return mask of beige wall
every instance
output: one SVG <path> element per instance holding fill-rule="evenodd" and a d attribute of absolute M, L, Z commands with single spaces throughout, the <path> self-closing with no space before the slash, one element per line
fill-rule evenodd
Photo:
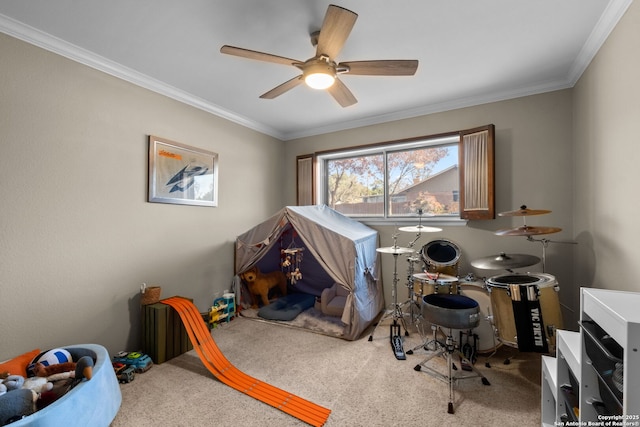
<path fill-rule="evenodd" d="M 228 287 L 233 270 L 233 245 L 234 237 L 272 214 L 285 204 L 295 204 L 295 155 L 321 150 L 433 134 L 494 123 L 496 127 L 496 170 L 497 212 L 512 210 L 524 203 L 535 209 L 552 209 L 552 214 L 528 218 L 527 224 L 562 227 L 562 232 L 544 237 L 560 242 L 578 241 L 579 245 L 552 242 L 547 249 L 547 271 L 558 279 L 567 329 L 575 329 L 579 307 L 579 285 L 639 291 L 640 264 L 637 260 L 638 227 L 635 220 L 639 202 L 635 197 L 639 143 L 633 128 L 640 114 L 640 58 L 640 5 L 632 5 L 575 88 L 283 143 L 0 34 L 0 219 L 0 312 L 1 360 L 30 349 L 84 342 L 101 342 L 112 352 L 139 347 L 139 283 L 162 284 L 164 296 L 178 294 L 192 297 L 201 310 L 206 309 L 213 295 Z M 147 134 L 157 135 L 220 153 L 220 208 L 209 208 L 146 203 Z M 501 252 L 542 255 L 542 244 L 519 237 L 495 237 L 494 230 L 522 225 L 519 218 L 500 218 L 490 221 L 473 221 L 462 227 L 450 227 L 419 240 L 417 247 L 437 238 L 449 238 L 462 248 L 461 271 L 489 277 L 505 272 L 472 269 L 469 261 Z M 383 256 L 383 280 L 388 303 L 393 267 L 390 256 Z M 382 247 L 391 245 L 392 226 L 378 226 Z M 399 300 L 406 299 L 404 260 L 400 265 Z M 401 236 L 400 244 L 407 244 L 413 236 Z M 540 265 L 524 270 L 541 271 Z"/>
<path fill-rule="evenodd" d="M 640 178 L 640 139 L 638 135 L 638 124 L 640 117 L 640 3 L 633 2 L 574 89 L 574 138 L 575 142 L 574 163 L 574 236 L 580 243 L 574 265 L 576 281 L 578 285 L 619 290 L 640 291 L 640 229 L 638 225 L 639 199 L 637 195 Z"/>
<path fill-rule="evenodd" d="M 202 312 L 208 308 L 216 294 L 229 287 L 233 271 L 233 245 L 236 236 L 276 212 L 283 204 L 281 193 L 282 171 L 272 165 L 280 163 L 284 143 L 13 39 L 0 33 L 0 245 L 0 338 L 0 361 L 30 349 L 97 341 L 112 352 L 137 349 L 140 345 L 140 322 L 139 289 L 142 282 L 163 286 L 163 296 L 180 295 L 191 297 Z M 147 137 L 152 134 L 220 153 L 219 208 L 146 203 Z"/>
<path fill-rule="evenodd" d="M 363 128 L 287 142 L 287 164 L 295 165 L 295 156 L 342 146 L 358 145 L 472 128 L 491 123 L 495 124 L 496 134 L 495 160 L 496 168 L 496 212 L 513 210 L 524 204 L 534 209 L 551 209 L 551 214 L 527 218 L 527 225 L 562 227 L 562 232 L 541 237 L 562 241 L 572 241 L 572 129 L 571 124 L 572 106 L 571 89 L 549 93 L 494 103 Z M 499 217 L 490 221 L 471 221 L 465 226 L 447 226 L 442 232 L 425 235 L 415 244 L 419 248 L 431 240 L 444 238 L 452 241 L 460 247 L 462 255 L 459 265 L 460 275 L 473 273 L 480 278 L 506 274 L 504 270 L 500 271 L 475 269 L 470 265 L 470 261 L 504 252 L 511 254 L 529 254 L 542 257 L 542 242 L 528 242 L 525 237 L 500 237 L 493 234 L 498 229 L 522 226 L 522 218 Z M 573 258 L 574 244 L 550 244 L 546 251 L 546 272 L 552 274 L 561 285 L 560 300 L 566 306 L 565 315 L 568 324 L 576 325 L 571 318 L 578 305 L 571 263 Z M 393 280 L 393 256 L 383 255 L 383 282 L 387 304 L 392 303 L 391 292 Z M 406 259 L 400 258 L 398 265 L 399 277 L 398 296 L 400 302 L 406 300 L 408 293 L 406 282 L 408 266 Z M 381 232 L 381 246 L 391 246 L 395 226 L 373 226 Z M 406 247 L 413 238 L 414 234 L 401 234 L 398 244 Z M 542 265 L 517 270 L 521 272 L 542 272 Z M 294 189 L 289 188 L 286 194 L 295 194 Z M 295 179 L 286 179 L 287 183 L 295 183 Z M 287 203 L 295 203 L 295 198 L 290 198 Z"/>

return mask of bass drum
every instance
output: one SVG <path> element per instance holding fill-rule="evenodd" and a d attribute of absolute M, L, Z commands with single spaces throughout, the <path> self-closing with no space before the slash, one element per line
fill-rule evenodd
<path fill-rule="evenodd" d="M 448 240 L 442 239 L 438 239 L 425 244 L 420 251 L 421 258 L 425 265 L 426 271 L 432 273 L 439 273 L 448 275 L 458 277 L 458 265 L 461 254 L 459 247 L 454 243 Z"/>
<path fill-rule="evenodd" d="M 459 293 L 473 299 L 478 302 L 480 310 L 480 323 L 472 332 L 478 336 L 477 345 L 477 349 L 478 353 L 487 353 L 492 352 L 502 344 L 495 338 L 494 329 L 488 317 L 491 312 L 491 300 L 489 292 L 484 288 L 484 282 L 480 281 L 461 281 L 459 284 Z M 459 331 L 455 331 L 454 337 L 459 337 Z M 466 333 L 468 331 L 461 331 Z M 473 342 L 470 338 L 472 344 Z"/>
<path fill-rule="evenodd" d="M 541 273 L 528 273 L 526 274 L 510 274 L 491 277 L 487 281 L 487 287 L 490 293 L 490 297 L 499 338 L 501 342 L 508 346 L 516 347 L 521 351 L 555 352 L 555 331 L 563 328 L 561 309 L 558 296 L 559 287 L 555 277 L 549 274 Z M 524 333 L 519 336 L 518 329 Z"/>

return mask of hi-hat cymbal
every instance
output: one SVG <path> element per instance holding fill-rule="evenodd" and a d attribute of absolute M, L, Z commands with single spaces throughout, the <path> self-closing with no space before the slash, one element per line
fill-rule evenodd
<path fill-rule="evenodd" d="M 527 225 L 516 228 L 499 230 L 495 232 L 496 235 L 503 236 L 526 236 L 548 234 L 556 233 L 561 231 L 563 229 L 556 227 L 547 227 L 525 226 Z"/>
<path fill-rule="evenodd" d="M 419 225 L 418 226 L 414 226 L 400 227 L 399 229 L 400 231 L 409 232 L 439 232 L 443 230 L 440 228 L 427 226 Z"/>
<path fill-rule="evenodd" d="M 497 214 L 500 216 L 527 216 L 536 215 L 547 214 L 551 212 L 550 210 L 545 210 L 537 209 L 539 210 L 528 209 L 526 205 L 521 205 L 520 209 L 511 211 L 504 212 Z"/>
<path fill-rule="evenodd" d="M 498 255 L 483 258 L 472 261 L 471 265 L 477 268 L 484 269 L 507 269 L 531 266 L 540 262 L 540 258 L 532 255 L 520 254 L 507 255 L 503 252 Z"/>
<path fill-rule="evenodd" d="M 376 250 L 377 252 L 393 254 L 401 254 L 410 253 L 414 252 L 414 250 L 410 248 L 401 247 L 395 246 L 391 246 L 393 247 L 385 247 L 377 248 Z"/>

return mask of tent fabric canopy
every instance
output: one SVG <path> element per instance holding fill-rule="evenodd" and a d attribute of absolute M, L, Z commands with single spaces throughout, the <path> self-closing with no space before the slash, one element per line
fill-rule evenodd
<path fill-rule="evenodd" d="M 379 276 L 378 231 L 343 215 L 325 205 L 289 206 L 236 238 L 236 272 L 240 274 L 256 265 L 261 266 L 269 265 L 271 271 L 280 267 L 280 250 L 283 244 L 283 233 L 288 233 L 301 241 L 305 249 L 302 280 L 294 285 L 290 285 L 290 289 L 320 296 L 323 289 L 337 283 L 349 291 L 342 321 L 346 325 L 343 338 L 354 340 L 369 326 L 384 307 L 384 298 Z"/>

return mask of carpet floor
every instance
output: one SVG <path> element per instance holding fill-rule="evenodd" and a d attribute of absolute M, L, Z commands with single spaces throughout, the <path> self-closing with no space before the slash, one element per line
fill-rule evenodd
<path fill-rule="evenodd" d="M 429 354 L 421 348 L 404 360 L 395 359 L 390 345 L 388 320 L 374 331 L 370 328 L 359 340 L 349 341 L 303 330 L 237 316 L 230 322 L 212 330 L 212 336 L 228 360 L 244 373 L 332 410 L 326 426 L 463 426 L 541 426 L 540 397 L 541 355 L 534 353 L 520 353 L 515 349 L 503 346 L 493 355 L 480 355 L 474 366 L 489 380 L 490 385 L 485 385 L 477 378 L 456 381 L 454 389 L 454 414 L 448 414 L 449 384 L 424 371 L 413 370 Z M 224 385 L 209 373 L 192 350 L 136 376 L 131 383 L 121 385 L 123 405 L 110 427 L 207 426 L 237 425 L 246 427 L 279 426 L 302 426 L 307 424 L 283 412 Z M 405 350 L 419 346 L 427 339 L 411 328 L 409 336 L 403 337 Z M 425 364 L 439 372 L 448 373 L 444 357 L 437 357 Z M 373 340 L 367 340 L 373 331 Z M 510 364 L 503 363 L 509 357 Z"/>

